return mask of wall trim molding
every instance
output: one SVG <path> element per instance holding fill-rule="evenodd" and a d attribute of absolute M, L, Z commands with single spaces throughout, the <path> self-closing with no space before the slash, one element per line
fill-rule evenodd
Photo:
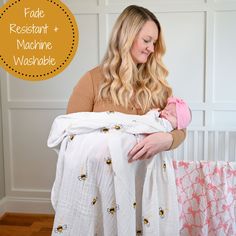
<path fill-rule="evenodd" d="M 6 197 L 1 200 L 0 201 L 0 217 L 4 215 L 7 212 L 21 213 L 44 214 L 54 214 L 54 211 L 52 207 L 50 199 L 46 198 L 34 198 L 16 197 Z"/>

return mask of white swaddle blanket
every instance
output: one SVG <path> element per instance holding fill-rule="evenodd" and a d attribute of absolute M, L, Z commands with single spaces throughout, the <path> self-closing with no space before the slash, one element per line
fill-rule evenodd
<path fill-rule="evenodd" d="M 81 236 L 103 235 L 107 236 L 162 235 L 175 236 L 179 235 L 179 219 L 175 177 L 172 161 L 168 156 L 168 151 L 147 160 L 128 163 L 128 153 L 137 142 L 143 138 L 145 134 L 171 130 L 170 124 L 159 118 L 157 112 L 152 111 L 143 116 L 122 114 L 117 112 L 85 112 L 63 115 L 56 118 L 52 126 L 48 140 L 48 146 L 59 150 L 56 176 L 52 191 L 51 199 L 55 212 L 55 217 L 52 235 Z"/>

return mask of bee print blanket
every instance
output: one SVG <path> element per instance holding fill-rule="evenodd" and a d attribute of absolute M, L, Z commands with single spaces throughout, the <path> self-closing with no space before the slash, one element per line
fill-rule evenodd
<path fill-rule="evenodd" d="M 179 214 L 174 170 L 171 158 L 168 152 L 164 152 L 150 159 L 128 163 L 128 152 L 146 135 L 160 131 L 168 133 L 171 129 L 170 124 L 158 118 L 158 114 L 152 112 L 143 116 L 129 115 L 116 112 L 103 112 L 97 113 L 81 112 L 57 117 L 54 121 L 48 139 L 48 146 L 56 150 L 58 154 L 56 176 L 52 190 L 51 197 L 52 204 L 55 210 L 55 217 L 52 235 L 81 236 L 127 236 L 144 235 L 149 236 L 162 235 L 175 236 L 179 235 Z"/>

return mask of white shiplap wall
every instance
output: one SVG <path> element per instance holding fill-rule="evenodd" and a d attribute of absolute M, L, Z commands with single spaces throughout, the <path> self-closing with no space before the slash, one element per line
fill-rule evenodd
<path fill-rule="evenodd" d="M 88 70 L 99 63 L 105 52 L 108 38 L 115 19 L 126 6 L 132 4 L 142 5 L 155 12 L 161 23 L 163 28 L 167 46 L 167 52 L 165 58 L 165 62 L 170 72 L 168 80 L 173 87 L 175 95 L 186 99 L 192 108 L 193 120 L 189 130 L 188 137 L 184 144 L 172 154 L 178 159 L 193 160 L 217 160 L 236 161 L 236 110 L 235 75 L 234 71 L 236 59 L 236 29 L 235 25 L 236 19 L 236 0 L 215 0 L 155 0 L 137 1 L 119 0 L 94 0 L 80 1 L 64 0 L 63 2 L 69 7 L 75 16 L 79 26 L 80 36 L 80 42 L 77 54 L 68 68 L 59 75 L 47 81 L 37 82 L 29 82 L 13 78 L 2 70 L 1 87 L 3 123 L 3 136 L 5 171 L 5 184 L 6 196 L 4 200 L 4 209 L 8 211 L 33 212 L 52 212 L 49 199 L 51 187 L 54 179 L 57 156 L 54 152 L 46 147 L 46 143 L 50 127 L 54 118 L 58 115 L 65 113 L 66 104 L 73 87 L 81 76 Z"/>

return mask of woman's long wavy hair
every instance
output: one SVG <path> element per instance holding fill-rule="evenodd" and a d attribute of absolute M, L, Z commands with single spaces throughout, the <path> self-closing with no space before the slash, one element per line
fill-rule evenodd
<path fill-rule="evenodd" d="M 134 106 L 141 109 L 145 112 L 155 107 L 163 108 L 166 104 L 167 98 L 172 95 L 172 90 L 166 80 L 168 72 L 162 61 L 162 57 L 165 52 L 165 44 L 163 39 L 161 27 L 159 22 L 153 13 L 143 7 L 131 5 L 124 10 L 118 18 L 113 28 L 109 43 L 108 49 L 101 64 L 105 78 L 105 82 L 101 85 L 99 93 L 99 99 L 105 100 L 108 99 L 112 100 L 115 105 L 120 105 L 125 107 Z M 132 59 L 130 51 L 135 38 L 145 23 L 150 20 L 154 21 L 158 29 L 158 38 L 155 44 L 153 53 L 148 58 L 146 63 L 136 65 Z"/>

